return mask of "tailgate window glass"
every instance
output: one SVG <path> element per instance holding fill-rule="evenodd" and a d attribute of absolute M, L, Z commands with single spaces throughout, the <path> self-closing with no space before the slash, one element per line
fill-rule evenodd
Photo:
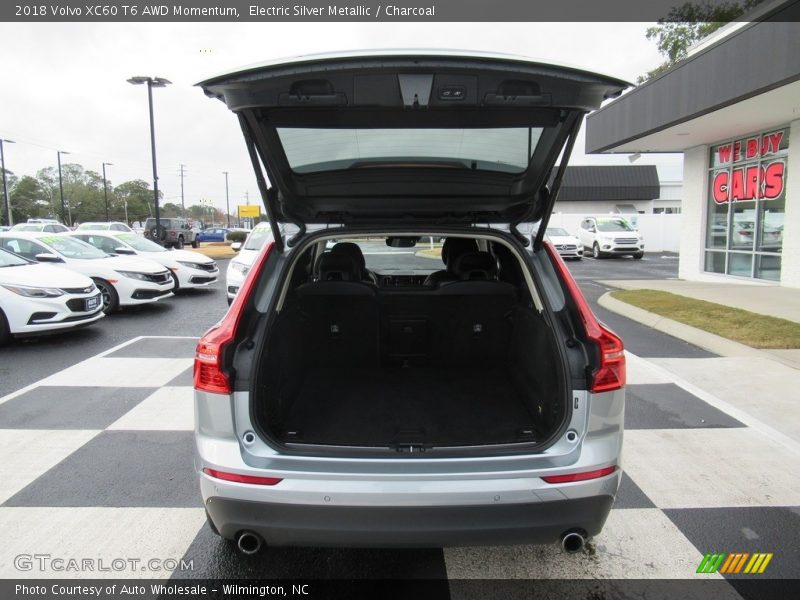
<path fill-rule="evenodd" d="M 389 166 L 422 166 L 481 169 L 517 173 L 525 170 L 541 136 L 542 128 L 422 129 L 353 129 L 277 128 L 290 167 L 296 172 L 307 173 L 354 168 L 363 168 Z"/>

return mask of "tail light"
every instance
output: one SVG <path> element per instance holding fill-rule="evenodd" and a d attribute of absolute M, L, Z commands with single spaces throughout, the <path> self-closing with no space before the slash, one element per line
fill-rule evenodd
<path fill-rule="evenodd" d="M 223 368 L 222 359 L 224 347 L 234 340 L 244 307 L 251 294 L 275 243 L 268 243 L 259 255 L 224 318 L 207 332 L 200 340 L 197 345 L 194 366 L 194 388 L 198 390 L 222 394 L 231 394 L 230 378 Z"/>
<path fill-rule="evenodd" d="M 600 354 L 600 365 L 592 376 L 590 384 L 590 391 L 596 393 L 620 389 L 625 385 L 626 377 L 626 366 L 623 342 L 617 335 L 597 321 L 579 287 L 561 258 L 549 242 L 544 242 L 544 246 L 552 262 L 573 300 L 582 320 L 587 338 L 597 346 Z"/>
<path fill-rule="evenodd" d="M 281 482 L 281 478 L 266 477 L 245 475 L 220 471 L 209 468 L 204 468 L 203 472 L 211 477 L 222 480 L 240 483 L 259 485 L 275 485 Z"/>
<path fill-rule="evenodd" d="M 596 470 L 562 475 L 546 476 L 542 477 L 542 480 L 549 484 L 564 483 L 568 483 L 595 479 L 609 475 L 613 473 L 617 470 L 617 466 L 612 466 Z"/>

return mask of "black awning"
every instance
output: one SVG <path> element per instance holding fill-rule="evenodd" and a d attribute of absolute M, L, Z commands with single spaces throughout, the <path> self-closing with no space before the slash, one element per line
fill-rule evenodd
<path fill-rule="evenodd" d="M 621 201 L 652 200 L 660 197 L 660 185 L 656 165 L 621 165 L 619 166 L 568 166 L 556 202 L 563 201 Z"/>

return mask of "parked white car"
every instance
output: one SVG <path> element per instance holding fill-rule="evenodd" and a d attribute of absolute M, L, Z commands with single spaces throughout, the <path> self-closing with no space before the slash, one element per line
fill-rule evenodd
<path fill-rule="evenodd" d="M 571 234 L 565 229 L 558 227 L 546 227 L 545 236 L 554 247 L 562 258 L 569 259 L 575 259 L 580 260 L 583 256 L 583 248 L 579 239 Z"/>
<path fill-rule="evenodd" d="M 32 262 L 0 248 L 0 345 L 11 336 L 20 337 L 44 334 L 86 326 L 103 317 L 101 294 L 91 279 L 83 275 L 67 270 Z"/>
<path fill-rule="evenodd" d="M 31 260 L 53 264 L 90 277 L 101 292 L 104 312 L 108 314 L 122 307 L 152 302 L 171 295 L 174 283 L 167 269 L 152 260 L 130 257 L 112 257 L 92 246 L 67 234 L 12 232 L 0 233 L 0 247 Z"/>
<path fill-rule="evenodd" d="M 155 261 L 168 269 L 175 284 L 175 289 L 204 287 L 216 282 L 219 272 L 217 264 L 214 260 L 196 252 L 184 250 L 169 250 L 156 243 L 134 233 L 111 231 L 83 231 L 79 230 L 68 235 L 88 243 L 108 254 L 138 256 Z"/>
<path fill-rule="evenodd" d="M 134 230 L 125 223 L 121 222 L 86 222 L 80 224 L 76 229 L 76 231 L 105 231 L 128 232 L 133 232 Z"/>
<path fill-rule="evenodd" d="M 257 255 L 267 242 L 273 240 L 273 235 L 268 222 L 261 222 L 254 227 L 243 244 L 234 243 L 230 246 L 234 249 L 238 250 L 238 254 L 230 260 L 226 273 L 226 289 L 228 304 L 232 303 L 234 297 L 239 290 Z"/>
<path fill-rule="evenodd" d="M 57 222 L 45 221 L 47 222 L 29 222 L 23 223 L 19 223 L 11 227 L 10 231 L 55 233 L 66 232 L 70 231 L 70 229 L 64 225 Z"/>
<path fill-rule="evenodd" d="M 636 259 L 641 259 L 644 254 L 645 243 L 642 236 L 625 218 L 617 216 L 592 216 L 583 218 L 577 234 L 583 247 L 591 251 L 594 258 L 601 258 L 612 255 L 630 255 Z"/>

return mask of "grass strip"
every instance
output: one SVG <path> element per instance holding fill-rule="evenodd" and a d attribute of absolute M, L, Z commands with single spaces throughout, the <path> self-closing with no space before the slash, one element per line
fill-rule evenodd
<path fill-rule="evenodd" d="M 643 289 L 639 290 L 623 290 L 611 292 L 612 297 L 632 305 L 668 318 L 755 348 L 788 349 L 800 348 L 800 324 L 784 319 L 763 315 L 740 309 L 656 290 Z"/>

